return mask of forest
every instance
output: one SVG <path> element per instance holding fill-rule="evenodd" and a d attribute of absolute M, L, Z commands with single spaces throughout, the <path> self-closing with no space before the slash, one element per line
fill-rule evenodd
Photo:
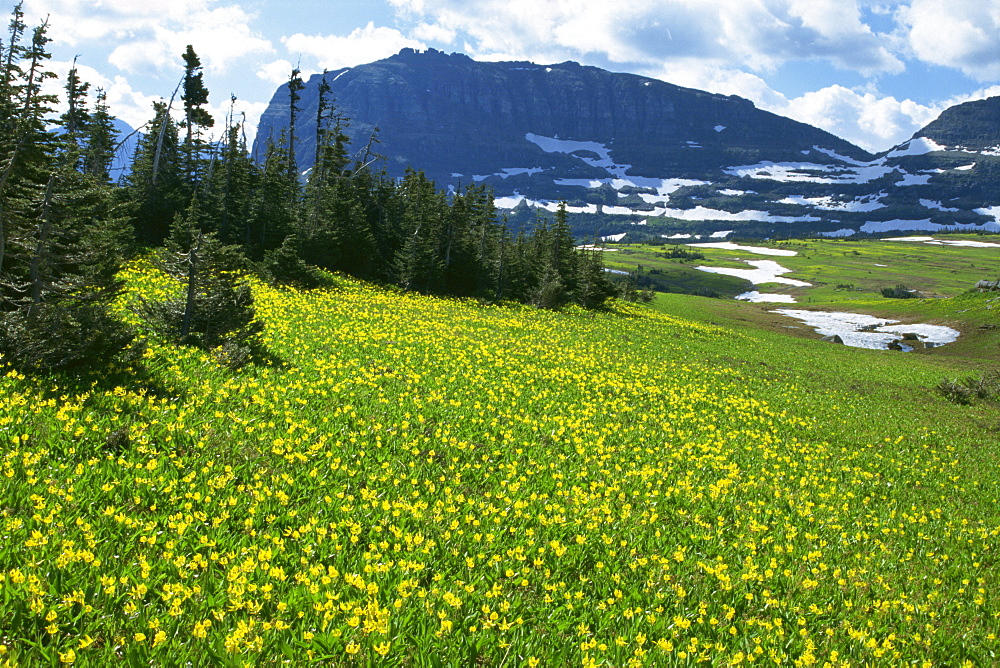
<path fill-rule="evenodd" d="M 253 349 L 257 331 L 248 277 L 305 289 L 322 287 L 334 271 L 410 291 L 495 302 L 516 301 L 550 309 L 572 304 L 597 309 L 618 292 L 604 271 L 600 252 L 577 249 L 562 207 L 551 221 L 540 216 L 530 233 L 514 233 L 499 219 L 490 190 L 474 186 L 445 193 L 415 168 L 401 179 L 391 178 L 379 166 L 377 134 L 360 150 L 350 146 L 344 130 L 350 120 L 339 114 L 327 91 L 322 91 L 318 110 L 315 165 L 302 174 L 295 162 L 295 124 L 303 82 L 297 69 L 290 72 L 290 130 L 269 144 L 261 164 L 249 156 L 244 121 L 231 112 L 220 129 L 206 108 L 209 98 L 200 60 L 192 45 L 183 54 L 183 75 L 170 100 L 155 103 L 151 120 L 142 128 L 129 173 L 113 184 L 109 173 L 120 140 L 103 92 L 80 80 L 75 64 L 62 86 L 63 102 L 49 91 L 47 22 L 29 29 L 19 3 L 13 10 L 6 39 L 0 49 L 0 356 L 21 369 L 60 369 L 140 353 L 135 332 L 110 314 L 109 305 L 121 292 L 120 270 L 131 258 L 148 257 L 175 280 L 176 291 L 134 306 L 148 330 L 182 344 L 233 350 L 241 360 Z"/>

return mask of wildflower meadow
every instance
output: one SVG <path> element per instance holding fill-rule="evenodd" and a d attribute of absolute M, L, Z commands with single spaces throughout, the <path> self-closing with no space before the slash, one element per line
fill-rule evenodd
<path fill-rule="evenodd" d="M 338 277 L 334 288 L 310 291 L 253 286 L 269 360 L 232 371 L 204 351 L 151 342 L 141 361 L 91 377 L 26 377 L 12 370 L 0 379 L 0 659 L 0 666 L 121 665 L 652 666 L 677 665 L 991 665 L 998 650 L 997 559 L 1000 540 L 996 434 L 956 427 L 962 409 L 934 398 L 939 424 L 908 416 L 907 406 L 885 406 L 885 395 L 830 385 L 822 377 L 850 364 L 877 379 L 903 373 L 891 353 L 838 349 L 833 360 L 819 342 L 799 341 L 796 350 L 817 364 L 816 377 L 782 361 L 774 340 L 647 307 L 619 305 L 607 312 L 549 311 L 401 293 Z M 173 289 L 168 279 L 141 263 L 129 266 L 119 311 L 128 317 L 130 302 Z"/>

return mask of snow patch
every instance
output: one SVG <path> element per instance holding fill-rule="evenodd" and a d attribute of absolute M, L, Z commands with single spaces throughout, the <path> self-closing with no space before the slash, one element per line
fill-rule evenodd
<path fill-rule="evenodd" d="M 599 237 L 602 242 L 603 241 L 619 242 L 627 236 L 627 233 L 622 233 L 618 234 Z"/>
<path fill-rule="evenodd" d="M 721 221 L 725 222 L 750 221 L 786 223 L 809 222 L 815 222 L 822 219 L 810 215 L 797 217 L 775 216 L 764 211 L 754 210 L 746 210 L 735 213 L 699 206 L 691 209 L 682 210 L 678 209 L 665 209 L 657 215 L 692 221 Z"/>
<path fill-rule="evenodd" d="M 947 327 L 921 324 L 892 324 L 900 321 L 881 318 L 864 314 L 784 309 L 775 309 L 775 313 L 795 318 L 814 328 L 818 334 L 825 336 L 839 336 L 845 345 L 870 349 L 888 349 L 889 344 L 900 339 L 901 335 L 907 333 L 915 334 L 921 342 L 935 346 L 956 341 L 960 332 Z"/>
<path fill-rule="evenodd" d="M 713 232 L 710 236 L 710 238 L 720 238 L 724 239 L 734 232 L 732 229 L 727 231 L 719 231 Z"/>
<path fill-rule="evenodd" d="M 976 165 L 976 163 L 972 163 L 972 164 L 960 166 L 954 168 L 954 171 L 968 171 L 973 169 Z"/>
<path fill-rule="evenodd" d="M 881 192 L 876 195 L 856 198 L 850 201 L 843 201 L 837 200 L 830 196 L 816 197 L 806 197 L 799 195 L 789 196 L 782 199 L 778 203 L 807 206 L 824 210 L 854 212 L 868 212 L 880 209 L 886 206 L 880 202 L 880 198 L 887 193 Z"/>
<path fill-rule="evenodd" d="M 898 146 L 889 152 L 886 157 L 898 157 L 924 155 L 931 152 L 946 151 L 945 147 L 938 144 L 929 138 L 923 137 L 916 137 Z"/>
<path fill-rule="evenodd" d="M 813 284 L 802 281 L 783 277 L 783 275 L 792 271 L 771 260 L 748 260 L 747 263 L 755 269 L 741 269 L 718 267 L 699 266 L 695 269 L 711 273 L 728 275 L 747 280 L 756 285 L 767 283 L 776 283 L 789 285 L 797 287 L 809 287 Z"/>
<path fill-rule="evenodd" d="M 902 237 L 883 239 L 887 241 L 904 241 L 924 243 L 931 245 L 982 248 L 1000 247 L 1000 243 L 983 242 L 972 240 L 941 240 L 925 236 L 916 236 L 912 237 Z"/>
<path fill-rule="evenodd" d="M 848 228 L 842 228 L 834 231 L 822 232 L 821 231 L 820 236 L 830 238 L 845 237 L 852 236 L 857 233 L 854 229 Z"/>
<path fill-rule="evenodd" d="M 687 244 L 694 247 L 744 251 L 760 255 L 779 256 L 794 256 L 798 255 L 797 251 L 783 249 L 779 249 L 742 245 L 731 242 L 712 242 L 708 243 Z"/>
<path fill-rule="evenodd" d="M 872 163 L 860 161 L 838 153 L 831 149 L 828 149 L 817 146 L 813 146 L 813 149 L 818 152 L 829 156 L 846 163 L 861 167 L 867 166 Z"/>
<path fill-rule="evenodd" d="M 826 165 L 805 162 L 797 163 L 776 163 L 766 161 L 753 165 L 746 165 L 727 168 L 725 172 L 733 176 L 782 182 L 817 183 L 822 184 L 845 183 L 863 184 L 882 177 L 898 169 L 886 165 L 881 161 L 852 166 L 836 165 Z"/>
<path fill-rule="evenodd" d="M 924 208 L 937 210 L 947 212 L 955 212 L 960 211 L 960 209 L 954 208 L 944 207 L 941 202 L 927 199 L 920 199 L 919 202 Z"/>
<path fill-rule="evenodd" d="M 755 291 L 749 291 L 736 296 L 735 299 L 757 303 L 765 302 L 776 303 L 797 303 L 794 297 L 790 295 L 771 293 L 762 293 Z"/>
<path fill-rule="evenodd" d="M 473 180 L 476 182 L 480 182 L 488 178 L 497 177 L 505 179 L 511 176 L 526 174 L 530 176 L 545 171 L 544 168 L 538 167 L 534 168 L 502 168 L 500 172 L 487 175 L 473 175 Z M 453 177 L 462 175 L 453 174 Z"/>
<path fill-rule="evenodd" d="M 903 178 L 895 183 L 896 186 L 901 187 L 919 185 L 927 185 L 931 179 L 931 175 L 916 175 L 907 173 L 903 173 Z"/>
<path fill-rule="evenodd" d="M 726 129 L 726 126 L 720 125 L 716 125 L 715 127 L 714 125 L 714 130 L 718 133 L 719 133 Z"/>
<path fill-rule="evenodd" d="M 986 216 L 992 216 L 996 222 L 1000 223 L 1000 206 L 992 206 L 994 207 L 978 208 L 973 211 L 979 214 Z"/>

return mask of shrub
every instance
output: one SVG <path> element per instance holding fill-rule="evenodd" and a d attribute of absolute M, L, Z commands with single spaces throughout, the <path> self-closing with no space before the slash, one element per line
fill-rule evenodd
<path fill-rule="evenodd" d="M 956 379 L 944 379 L 936 387 L 937 391 L 950 401 L 957 404 L 964 405 L 972 404 L 973 399 L 988 400 L 1000 399 L 1000 371 L 995 370 L 986 373 L 982 376 L 970 376 L 960 380 Z"/>
<path fill-rule="evenodd" d="M 905 285 L 899 284 L 894 287 L 890 287 L 882 288 L 881 291 L 882 296 L 887 298 L 904 299 L 915 298 L 916 292 L 909 290 Z"/>
<path fill-rule="evenodd" d="M 69 369 L 93 363 L 104 362 L 122 353 L 133 341 L 134 335 L 129 329 L 110 315 L 103 304 L 67 299 L 52 303 L 42 303 L 34 310 L 21 309 L 0 314 L 0 353 L 5 361 L 24 371 L 49 371 Z"/>

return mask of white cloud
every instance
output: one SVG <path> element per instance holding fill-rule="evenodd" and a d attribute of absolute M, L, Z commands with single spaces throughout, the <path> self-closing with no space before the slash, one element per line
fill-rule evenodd
<path fill-rule="evenodd" d="M 872 152 L 884 151 L 909 138 L 912 134 L 935 118 L 941 111 L 939 107 L 922 105 L 908 99 L 900 101 L 891 96 L 879 96 L 870 92 L 860 93 L 838 85 L 832 85 L 790 100 L 785 108 L 780 112 L 792 118 L 824 129 Z"/>
<path fill-rule="evenodd" d="M 434 24 L 420 23 L 411 31 L 414 38 L 429 42 L 436 42 L 444 44 L 450 44 L 456 39 L 456 32 L 449 28 L 438 23 Z"/>
<path fill-rule="evenodd" d="M 899 72 L 904 65 L 884 46 L 885 40 L 862 21 L 857 0 L 620 0 L 610 3 L 605 0 L 577 0 L 573 2 L 539 2 L 535 0 L 390 0 L 403 17 L 415 17 L 446 31 L 464 33 L 471 55 L 494 57 L 501 54 L 540 61 L 587 55 L 599 56 L 611 62 L 644 65 L 694 58 L 708 59 L 722 63 L 766 72 L 791 59 L 825 59 L 841 67 L 871 72 Z"/>
<path fill-rule="evenodd" d="M 264 65 L 258 68 L 256 72 L 257 76 L 262 79 L 276 85 L 287 83 L 295 66 L 289 60 L 280 59 Z"/>
<path fill-rule="evenodd" d="M 127 123 L 134 128 L 138 128 L 152 117 L 152 106 L 154 101 L 163 99 L 159 96 L 149 96 L 133 89 L 127 80 L 120 75 L 109 78 L 89 65 L 77 63 L 76 67 L 80 81 L 89 85 L 88 106 L 92 110 L 98 89 L 102 89 L 106 95 L 106 102 L 111 113 Z M 70 61 L 49 61 L 49 69 L 57 75 L 56 79 L 46 81 L 45 92 L 56 96 L 59 100 L 54 109 L 56 114 L 61 114 L 66 110 L 65 92 L 64 88 L 68 71 L 74 64 Z"/>
<path fill-rule="evenodd" d="M 916 57 L 928 63 L 959 69 L 967 75 L 980 81 L 991 81 L 1000 80 L 1000 2 L 985 0 L 912 0 L 912 4 L 900 8 L 898 18 L 910 48 Z"/>
<path fill-rule="evenodd" d="M 376 27 L 372 21 L 363 28 L 357 28 L 347 36 L 327 35 L 307 35 L 299 33 L 281 39 L 289 53 L 307 55 L 314 58 L 319 68 L 334 69 L 362 64 L 381 59 L 393 55 L 403 48 L 425 49 L 425 44 L 417 40 L 407 37 L 395 29 L 380 26 Z"/>
<path fill-rule="evenodd" d="M 29 7 L 29 19 L 35 22 L 49 15 L 54 16 L 48 33 L 55 43 L 73 46 L 93 45 L 98 41 L 119 43 L 108 58 L 110 63 L 124 72 L 154 74 L 177 68 L 186 45 L 191 44 L 201 58 L 207 72 L 216 73 L 227 71 L 248 55 L 274 52 L 270 41 L 253 30 L 250 25 L 254 18 L 237 4 L 222 4 L 216 0 L 172 0 L 166 3 L 123 0 L 34 0 Z"/>
<path fill-rule="evenodd" d="M 872 91 L 856 91 L 840 85 L 832 85 L 791 98 L 775 90 L 763 79 L 756 75 L 736 69 L 717 68 L 708 63 L 693 60 L 672 64 L 647 74 L 676 84 L 727 95 L 737 95 L 751 100 L 759 108 L 816 126 L 872 152 L 883 151 L 909 138 L 916 131 L 935 118 L 945 108 L 959 101 L 952 100 L 932 105 L 922 105 L 908 99 L 901 100 Z"/>

